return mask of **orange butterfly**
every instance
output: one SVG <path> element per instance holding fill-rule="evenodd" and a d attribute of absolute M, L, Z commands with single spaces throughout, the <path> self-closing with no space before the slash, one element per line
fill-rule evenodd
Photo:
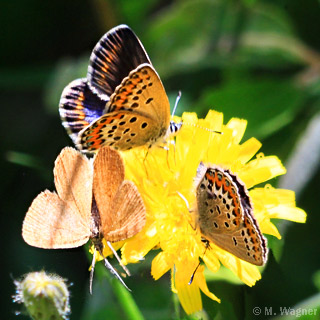
<path fill-rule="evenodd" d="M 92 288 L 92 279 L 95 261 L 95 254 L 97 250 L 102 256 L 103 247 L 102 238 L 106 238 L 107 242 L 115 242 L 127 239 L 138 233 L 145 226 L 146 215 L 143 201 L 135 185 L 131 182 L 124 179 L 124 164 L 118 152 L 108 147 L 100 149 L 93 163 L 79 152 L 72 148 L 66 146 L 55 161 L 54 178 L 57 193 L 46 190 L 38 195 L 32 203 L 23 222 L 22 235 L 25 241 L 32 246 L 49 249 L 73 248 L 85 244 L 90 238 L 93 242 L 95 249 L 90 280 L 90 293 Z M 116 277 L 125 285 L 122 279 L 112 267 L 110 263 L 105 258 L 105 264 Z"/>
<path fill-rule="evenodd" d="M 162 83 L 149 58 L 142 44 L 132 30 L 127 25 L 119 25 L 108 32 L 99 40 L 91 55 L 87 74 L 87 78 L 74 80 L 63 91 L 60 102 L 59 110 L 63 125 L 77 147 L 85 152 L 95 152 L 103 146 L 110 146 L 119 150 L 125 150 L 144 145 L 150 146 L 159 141 L 164 141 L 166 136 L 179 130 L 181 126 L 170 120 L 170 106 L 168 98 Z"/>

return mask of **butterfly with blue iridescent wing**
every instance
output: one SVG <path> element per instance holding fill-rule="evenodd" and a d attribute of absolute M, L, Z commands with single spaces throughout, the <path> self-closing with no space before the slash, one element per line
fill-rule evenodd
<path fill-rule="evenodd" d="M 101 38 L 95 47 L 91 55 L 88 69 L 87 78 L 78 79 L 70 83 L 64 90 L 61 97 L 59 110 L 63 125 L 73 141 L 79 149 L 85 152 L 95 152 L 103 146 L 107 145 L 120 150 L 125 150 L 144 145 L 150 146 L 158 142 L 163 142 L 168 135 L 180 129 L 181 125 L 170 121 L 170 105 L 164 87 L 143 46 L 132 30 L 127 25 L 121 25 L 112 29 Z"/>

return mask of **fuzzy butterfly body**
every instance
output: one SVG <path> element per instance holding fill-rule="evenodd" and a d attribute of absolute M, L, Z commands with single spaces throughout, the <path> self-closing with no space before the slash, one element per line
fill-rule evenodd
<path fill-rule="evenodd" d="M 125 25 L 121 25 L 112 29 L 102 37 L 95 47 L 91 55 L 88 70 L 87 78 L 75 80 L 64 89 L 60 102 L 59 110 L 63 125 L 78 148 L 86 152 L 95 152 L 103 146 L 109 146 L 121 150 L 125 150 L 144 145 L 150 146 L 159 141 L 163 141 L 172 130 L 176 131 L 178 127 L 170 123 L 170 105 L 163 85 L 140 41 L 129 27 Z"/>
<path fill-rule="evenodd" d="M 226 170 L 213 166 L 206 167 L 202 162 L 198 168 L 196 193 L 197 197 L 197 220 L 202 236 L 208 241 L 213 243 L 243 260 L 251 263 L 255 265 L 262 265 L 266 262 L 268 250 L 266 244 L 266 240 L 260 230 L 257 222 L 253 215 L 253 208 L 247 191 L 242 181 L 228 170 Z"/>

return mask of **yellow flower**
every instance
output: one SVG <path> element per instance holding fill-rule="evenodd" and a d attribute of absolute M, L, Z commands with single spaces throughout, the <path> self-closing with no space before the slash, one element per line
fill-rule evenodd
<path fill-rule="evenodd" d="M 195 218 L 192 211 L 196 202 L 194 180 L 200 162 L 215 164 L 236 174 L 244 183 L 248 189 L 285 173 L 285 169 L 277 157 L 258 154 L 256 158 L 252 159 L 262 145 L 253 137 L 240 145 L 246 126 L 246 120 L 232 119 L 223 126 L 223 114 L 211 110 L 205 119 L 198 119 L 195 113 L 184 113 L 182 117 L 183 125 L 175 138 L 175 143 L 168 143 L 167 148 L 154 147 L 150 149 L 138 148 L 122 153 L 126 166 L 126 178 L 133 181 L 137 186 L 143 198 L 147 211 L 147 222 L 141 232 L 127 241 L 122 248 L 122 259 L 125 264 L 139 262 L 152 248 L 161 248 L 160 252 L 152 262 L 151 273 L 156 281 L 170 269 L 172 277 L 172 290 L 177 293 L 180 301 L 186 313 L 190 314 L 202 309 L 202 304 L 200 290 L 213 300 L 221 301 L 208 290 L 203 266 L 199 267 L 191 284 L 188 284 L 201 258 L 212 272 L 218 271 L 221 263 L 232 271 L 247 285 L 251 286 L 262 277 L 257 267 L 238 258 L 210 242 L 210 249 L 206 250 L 199 231 L 195 226 Z M 303 223 L 306 218 L 305 212 L 295 206 L 294 193 L 288 190 L 279 190 L 267 185 L 263 188 L 251 189 L 249 194 L 254 208 L 254 215 L 259 224 L 261 231 L 280 238 L 279 232 L 269 219 L 273 218 L 287 219 Z M 175 121 L 180 122 L 181 118 L 175 117 Z"/>

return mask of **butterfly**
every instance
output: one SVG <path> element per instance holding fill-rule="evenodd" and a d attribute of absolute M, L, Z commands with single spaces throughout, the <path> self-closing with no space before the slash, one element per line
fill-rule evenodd
<path fill-rule="evenodd" d="M 60 101 L 59 110 L 63 125 L 78 149 L 84 152 L 94 152 L 103 146 L 109 146 L 119 150 L 125 150 L 144 145 L 150 146 L 165 139 L 171 133 L 175 133 L 182 126 L 170 121 L 170 104 L 163 85 L 148 56 L 142 44 L 132 30 L 127 25 L 119 25 L 108 32 L 99 40 L 91 55 L 87 74 L 87 78 L 74 80 L 64 89 Z"/>
<path fill-rule="evenodd" d="M 268 252 L 267 245 L 267 241 L 261 232 L 258 223 L 253 215 L 253 209 L 248 192 L 243 182 L 229 170 L 222 169 L 216 166 L 207 166 L 201 162 L 197 171 L 196 186 L 197 209 L 196 211 L 197 221 L 201 234 L 206 241 L 211 242 L 239 258 L 252 264 L 261 266 L 265 264 Z"/>
<path fill-rule="evenodd" d="M 127 239 L 138 233 L 145 226 L 146 215 L 143 201 L 134 183 L 124 180 L 124 164 L 118 152 L 108 147 L 101 148 L 97 154 L 93 163 L 78 151 L 69 147 L 65 147 L 55 161 L 54 174 L 54 180 L 57 192 L 45 191 L 40 193 L 33 201 L 24 219 L 22 230 L 22 235 L 25 242 L 32 246 L 47 249 L 54 249 L 73 248 L 84 245 L 90 238 L 94 245 L 94 251 L 90 281 L 90 293 L 92 290 L 92 281 L 96 251 L 103 255 L 103 248 L 102 237 L 108 242 L 115 242 Z M 105 264 L 125 286 L 121 278 L 112 267 L 110 263 L 105 258 Z"/>

